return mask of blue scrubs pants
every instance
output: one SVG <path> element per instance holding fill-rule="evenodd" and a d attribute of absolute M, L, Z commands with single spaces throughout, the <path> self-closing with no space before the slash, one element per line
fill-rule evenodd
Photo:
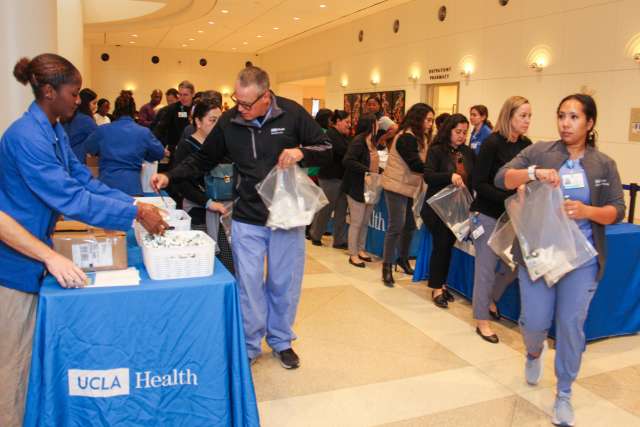
<path fill-rule="evenodd" d="M 291 341 L 297 338 L 292 329 L 298 306 L 304 269 L 305 253 L 304 227 L 299 227 L 289 230 L 273 230 L 267 227 L 232 221 L 232 237 L 231 241 L 235 270 L 239 288 L 240 299 L 248 356 L 253 359 L 261 355 L 261 339 L 266 336 L 268 345 L 276 352 L 291 348 Z M 267 275 L 264 274 L 265 257 L 267 261 Z"/>
<path fill-rule="evenodd" d="M 596 278 L 598 267 L 597 262 L 591 262 L 587 265 L 579 268 L 567 274 L 554 286 L 549 288 L 542 278 L 532 283 L 526 267 L 519 268 L 519 281 L 521 300 L 521 312 L 519 321 L 527 351 L 531 354 L 537 354 L 541 351 L 549 329 L 555 318 L 556 344 L 555 369 L 558 392 L 570 393 L 572 383 L 576 378 L 580 367 L 582 354 L 585 349 L 585 342 L 584 325 L 590 303 L 595 293 L 597 285 Z"/>

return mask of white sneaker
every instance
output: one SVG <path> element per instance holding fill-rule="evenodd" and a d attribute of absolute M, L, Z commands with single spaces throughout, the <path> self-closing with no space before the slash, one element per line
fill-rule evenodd
<path fill-rule="evenodd" d="M 571 427 L 575 425 L 575 418 L 574 413 L 571 402 L 571 394 L 559 392 L 556 397 L 555 404 L 554 403 L 552 422 L 554 425 L 564 427 Z"/>
<path fill-rule="evenodd" d="M 530 359 L 528 355 L 526 357 L 525 370 L 525 374 L 526 382 L 530 385 L 534 386 L 538 384 L 542 378 L 543 372 L 543 357 L 547 347 L 546 339 L 543 344 L 543 348 L 539 356 L 535 359 Z"/>

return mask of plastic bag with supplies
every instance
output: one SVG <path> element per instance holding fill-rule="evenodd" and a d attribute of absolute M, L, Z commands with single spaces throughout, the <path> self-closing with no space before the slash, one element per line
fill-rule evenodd
<path fill-rule="evenodd" d="M 382 185 L 381 183 L 382 175 L 377 173 L 367 172 L 366 171 L 364 181 L 364 198 L 365 204 L 377 204 L 380 198 L 382 190 Z"/>
<path fill-rule="evenodd" d="M 421 215 L 422 208 L 426 201 L 427 184 L 423 182 L 421 186 L 416 193 L 413 199 L 412 210 L 417 230 L 418 229 L 422 228 L 423 222 Z"/>
<path fill-rule="evenodd" d="M 466 187 L 458 187 L 453 185 L 449 185 L 440 191 L 427 200 L 427 202 L 439 217 L 451 230 L 458 241 L 463 241 L 469 234 L 471 227 L 471 222 L 469 209 L 473 199 Z"/>
<path fill-rule="evenodd" d="M 488 245 L 499 258 L 514 272 L 517 266 L 512 253 L 512 247 L 514 242 L 516 242 L 516 234 L 507 213 L 505 211 L 498 219 L 492 233 L 487 242 Z"/>
<path fill-rule="evenodd" d="M 220 215 L 220 223 L 223 228 L 228 241 L 231 242 L 231 231 L 232 225 L 231 227 L 233 208 L 233 201 L 225 201 L 227 202 L 222 202 L 226 210 L 226 213 Z"/>
<path fill-rule="evenodd" d="M 322 189 L 313 183 L 297 164 L 285 169 L 274 167 L 264 179 L 256 185 L 256 189 L 269 211 L 269 215 L 266 226 L 276 229 L 289 229 L 309 225 L 312 221 L 316 212 L 329 203 Z"/>
<path fill-rule="evenodd" d="M 524 262 L 527 267 L 530 278 L 535 281 L 543 276 L 548 286 L 552 286 L 567 273 L 582 265 L 598 253 L 580 231 L 576 223 L 565 215 L 563 206 L 564 200 L 561 190 L 550 185 L 535 180 L 525 186 L 524 191 L 520 190 L 505 201 L 505 206 L 518 239 Z"/>

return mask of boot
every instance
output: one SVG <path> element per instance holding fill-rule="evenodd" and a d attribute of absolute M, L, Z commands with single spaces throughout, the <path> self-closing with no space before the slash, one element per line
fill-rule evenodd
<path fill-rule="evenodd" d="M 388 287 L 394 287 L 394 280 L 392 274 L 392 264 L 390 263 L 383 263 L 382 268 L 382 277 L 384 285 Z"/>
<path fill-rule="evenodd" d="M 407 258 L 398 258 L 396 261 L 396 267 L 399 267 L 403 270 L 405 274 L 409 275 L 413 275 L 415 270 L 411 267 L 409 262 Z M 397 272 L 397 268 L 396 269 Z"/>

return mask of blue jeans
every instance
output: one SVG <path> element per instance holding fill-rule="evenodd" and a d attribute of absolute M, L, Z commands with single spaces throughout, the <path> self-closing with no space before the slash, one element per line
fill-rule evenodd
<path fill-rule="evenodd" d="M 273 230 L 267 227 L 243 223 L 233 220 L 232 225 L 232 236 L 231 243 L 234 256 L 234 264 L 239 291 L 248 356 L 253 359 L 261 354 L 261 339 L 266 336 L 268 345 L 275 351 L 281 351 L 291 347 L 291 343 L 296 337 L 292 329 L 298 306 L 304 269 L 305 251 L 304 227 L 299 227 L 289 230 Z M 267 275 L 265 280 L 264 271 L 265 257 L 267 261 Z"/>

